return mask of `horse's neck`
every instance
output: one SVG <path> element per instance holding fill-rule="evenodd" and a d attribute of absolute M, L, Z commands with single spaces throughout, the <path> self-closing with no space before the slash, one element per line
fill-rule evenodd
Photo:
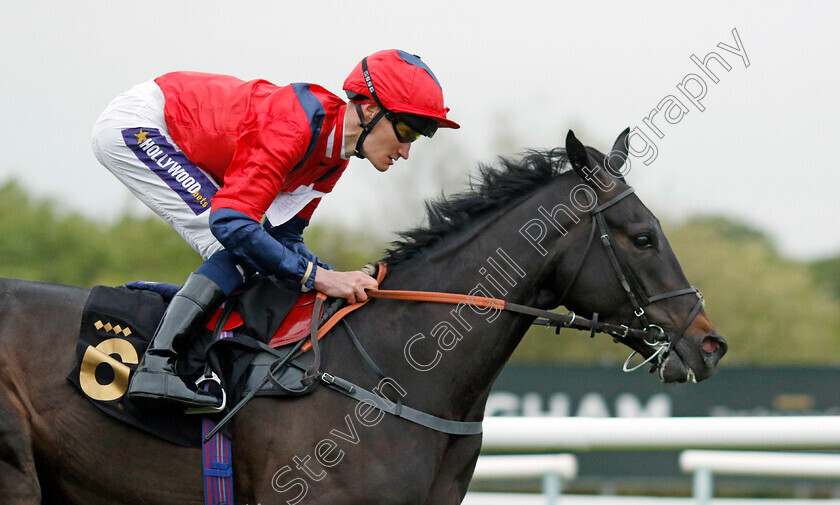
<path fill-rule="evenodd" d="M 409 305 L 415 302 L 403 302 L 390 314 L 403 334 L 401 357 L 410 367 L 402 367 L 412 388 L 425 390 L 427 406 L 442 413 L 464 419 L 480 417 L 493 382 L 530 325 L 531 318 L 496 309 L 437 304 Z M 513 227 L 515 219 L 500 213 L 474 225 L 482 230 L 466 242 L 455 237 L 438 245 L 420 257 L 397 269 L 383 288 L 470 294 L 474 296 L 498 298 L 521 304 L 533 304 L 537 295 L 535 286 L 541 285 L 539 275 L 544 274 L 546 260 L 518 234 L 519 225 Z M 474 229 L 464 231 L 471 234 Z"/>

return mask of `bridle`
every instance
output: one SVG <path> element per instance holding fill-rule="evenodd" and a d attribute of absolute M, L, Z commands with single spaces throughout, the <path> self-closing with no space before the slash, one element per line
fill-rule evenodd
<path fill-rule="evenodd" d="M 600 240 L 618 279 L 634 310 L 635 315 L 643 325 L 644 336 L 640 336 L 627 325 L 620 325 L 625 330 L 620 335 L 609 332 L 615 337 L 622 339 L 631 338 L 640 338 L 655 351 L 641 363 L 632 367 L 628 364 L 638 351 L 634 350 L 622 366 L 625 372 L 633 372 L 646 364 L 652 362 L 651 372 L 656 371 L 662 364 L 670 352 L 684 336 L 685 332 L 696 317 L 704 303 L 702 294 L 696 287 L 688 287 L 666 292 L 652 296 L 648 296 L 639 281 L 634 275 L 618 249 L 614 247 L 609 227 L 602 213 L 635 192 L 634 188 L 629 187 L 616 197 L 594 208 L 589 212 L 592 224 L 586 247 L 575 272 L 560 298 L 562 304 L 578 279 L 596 236 L 600 232 Z M 687 318 L 677 332 L 667 332 L 659 326 L 649 322 L 644 307 L 659 301 L 689 294 L 697 296 L 698 300 Z M 598 313 L 593 313 L 592 321 L 593 327 L 598 325 Z"/>

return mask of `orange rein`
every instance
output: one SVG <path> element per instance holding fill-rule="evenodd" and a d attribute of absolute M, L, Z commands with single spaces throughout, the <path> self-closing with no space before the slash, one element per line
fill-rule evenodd
<path fill-rule="evenodd" d="M 346 306 L 338 311 L 322 326 L 318 330 L 318 340 L 328 333 L 343 317 L 364 305 L 373 298 L 455 304 L 463 304 L 480 308 L 493 308 L 502 311 L 505 307 L 505 301 L 500 299 L 449 293 L 416 291 L 386 290 L 373 289 L 367 290 L 368 300 Z M 386 265 L 379 263 L 379 270 L 376 282 L 381 283 L 386 273 Z M 312 348 L 311 340 L 303 344 L 301 350 L 305 352 Z M 323 294 L 318 293 L 319 297 L 327 298 Z"/>

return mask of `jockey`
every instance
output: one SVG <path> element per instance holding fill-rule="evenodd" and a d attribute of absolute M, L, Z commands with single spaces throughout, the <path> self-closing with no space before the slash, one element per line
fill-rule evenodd
<path fill-rule="evenodd" d="M 243 284 L 249 273 L 256 271 L 354 303 L 368 299 L 364 290 L 377 287 L 376 281 L 361 271 L 341 272 L 332 270 L 307 248 L 301 236 L 322 196 L 330 192 L 344 172 L 351 154 L 366 160 L 383 173 L 399 158 L 408 159 L 411 143 L 422 135 L 431 138 L 439 127 L 458 128 L 458 124 L 446 118 L 442 90 L 434 74 L 419 57 L 399 50 L 384 50 L 363 58 L 343 83 L 349 104 L 318 85 L 301 83 L 279 86 L 263 80 L 244 81 L 228 76 L 177 71 L 136 86 L 115 99 L 100 116 L 92 132 L 92 146 L 97 159 L 140 199 L 178 232 L 205 260 L 173 297 L 129 385 L 128 397 L 164 399 L 188 407 L 217 407 L 222 402 L 215 396 L 187 383 L 175 374 L 178 351 L 229 295 Z"/>

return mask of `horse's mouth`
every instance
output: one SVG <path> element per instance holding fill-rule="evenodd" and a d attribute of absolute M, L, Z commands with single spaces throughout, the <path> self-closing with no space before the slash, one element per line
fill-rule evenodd
<path fill-rule="evenodd" d="M 728 347 L 725 339 L 718 335 L 706 335 L 698 342 L 694 339 L 682 339 L 676 349 L 672 349 L 660 365 L 659 370 L 660 381 L 668 383 L 675 382 L 698 382 L 709 378 L 715 373 L 718 362 L 726 352 Z"/>

